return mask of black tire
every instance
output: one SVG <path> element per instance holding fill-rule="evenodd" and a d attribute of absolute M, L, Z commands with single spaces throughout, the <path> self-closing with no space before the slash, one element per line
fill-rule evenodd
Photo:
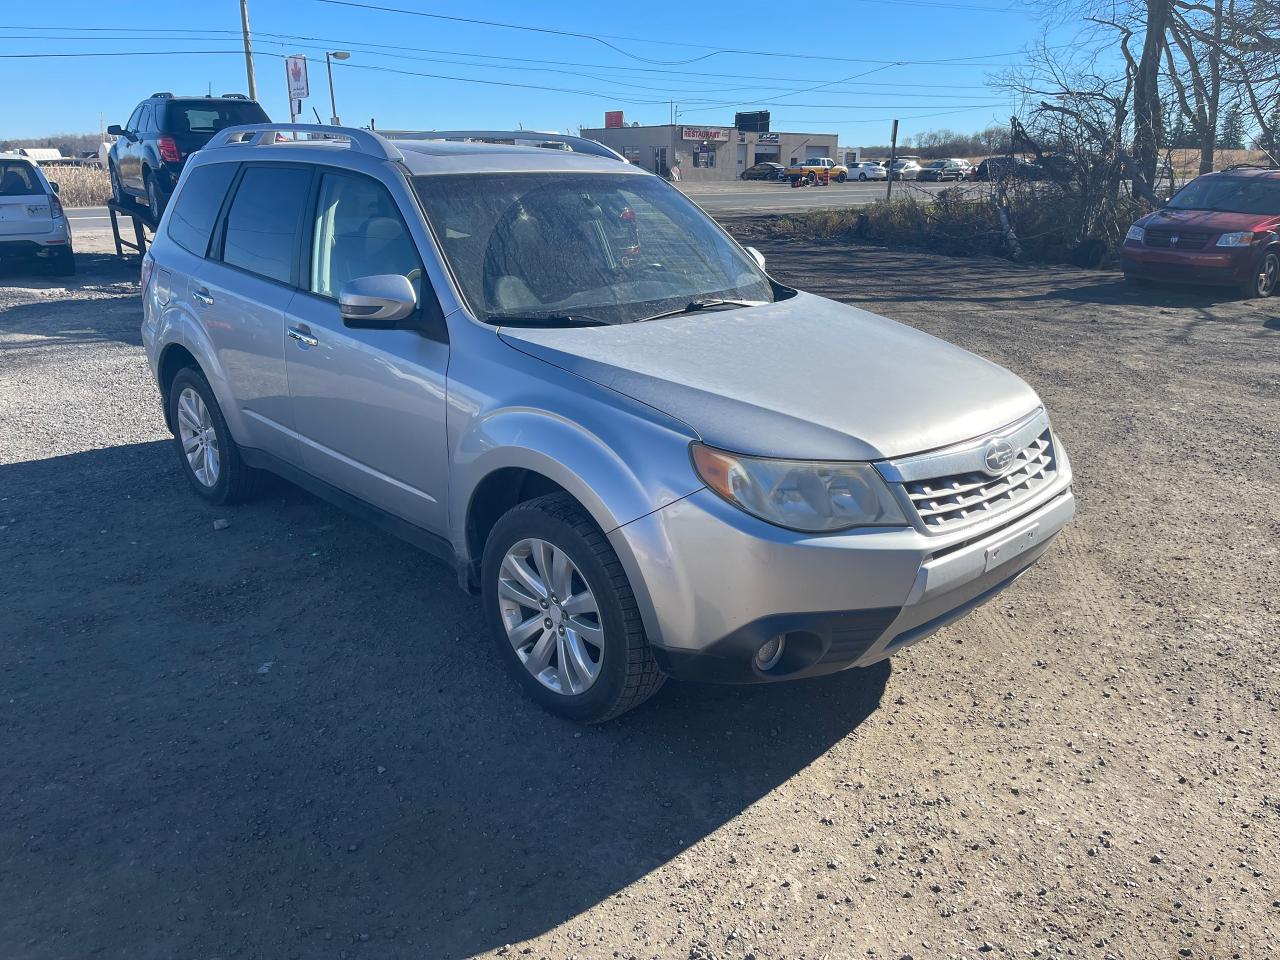
<path fill-rule="evenodd" d="M 144 183 L 148 210 L 153 226 L 158 224 L 167 204 L 167 197 L 150 171 L 144 171 Z"/>
<path fill-rule="evenodd" d="M 858 177 L 859 181 L 865 182 L 868 178 L 865 172 L 861 172 Z"/>
<path fill-rule="evenodd" d="M 1259 262 L 1257 270 L 1251 280 L 1242 285 L 1241 294 L 1245 299 L 1262 298 L 1272 296 L 1280 283 L 1280 251 L 1274 250 L 1269 250 L 1263 256 Z"/>
<path fill-rule="evenodd" d="M 847 181 L 847 174 L 842 172 L 836 175 L 836 182 L 842 184 Z"/>
<path fill-rule="evenodd" d="M 636 601 L 623 567 L 602 531 L 577 502 L 568 494 L 550 494 L 516 505 L 499 519 L 488 536 L 482 559 L 483 597 L 486 618 L 500 658 L 530 697 L 551 713 L 581 723 L 602 723 L 635 708 L 657 692 L 665 680 L 650 650 Z M 600 676 L 582 694 L 568 695 L 555 692 L 538 681 L 518 658 L 503 624 L 498 589 L 503 559 L 512 547 L 525 538 L 542 539 L 568 554 L 595 596 L 605 636 Z"/>
<path fill-rule="evenodd" d="M 52 259 L 52 269 L 55 276 L 64 277 L 74 276 L 76 272 L 76 263 L 73 250 L 69 248 L 60 249 L 55 252 Z"/>
<path fill-rule="evenodd" d="M 109 176 L 111 185 L 113 201 L 118 205 L 129 207 L 135 204 L 132 196 L 126 193 L 121 182 L 117 168 L 114 164 L 109 163 Z"/>
<path fill-rule="evenodd" d="M 168 392 L 168 419 L 174 434 L 175 451 L 182 469 L 194 491 L 203 498 L 215 504 L 226 505 L 244 502 L 254 498 L 260 490 L 265 475 L 244 463 L 239 449 L 232 437 L 210 386 L 199 369 L 188 367 L 178 371 Z M 216 437 L 220 464 L 216 481 L 212 486 L 204 484 L 196 475 L 184 451 L 179 428 L 178 403 L 183 391 L 188 388 L 195 391 L 200 397 L 208 411 Z"/>

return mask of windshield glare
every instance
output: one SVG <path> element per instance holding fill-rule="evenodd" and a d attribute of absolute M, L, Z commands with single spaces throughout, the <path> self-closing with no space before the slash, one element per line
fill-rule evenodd
<path fill-rule="evenodd" d="M 1192 181 L 1166 205 L 1170 209 L 1204 210 L 1250 214 L 1280 215 L 1280 180 L 1258 177 L 1210 176 Z"/>
<path fill-rule="evenodd" d="M 473 313 L 484 322 L 565 323 L 565 317 L 609 323 L 632 322 L 702 300 L 718 299 L 759 303 L 774 301 L 774 287 L 752 259 L 677 190 L 656 177 L 632 174 L 560 172 L 436 175 L 415 177 L 414 184 L 428 219 Z"/>

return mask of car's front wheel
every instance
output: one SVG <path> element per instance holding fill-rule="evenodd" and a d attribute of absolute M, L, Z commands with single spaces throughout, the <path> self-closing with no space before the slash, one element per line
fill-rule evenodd
<path fill-rule="evenodd" d="M 1261 298 L 1268 297 L 1274 294 L 1280 281 L 1280 252 L 1273 250 L 1265 253 L 1258 266 L 1257 272 L 1242 287 L 1242 294 L 1247 298 Z"/>
<path fill-rule="evenodd" d="M 109 176 L 112 193 L 112 199 L 116 204 L 128 207 L 133 204 L 133 200 L 131 196 L 126 193 L 121 182 L 118 169 L 114 164 L 109 164 Z"/>
<path fill-rule="evenodd" d="M 649 648 L 634 595 L 622 566 L 604 534 L 575 500 L 566 494 L 551 494 L 517 505 L 499 519 L 487 539 L 482 561 L 483 595 L 487 619 L 501 659 L 532 698 L 549 711 L 577 722 L 596 723 L 611 719 L 643 703 L 659 689 L 664 679 Z"/>
<path fill-rule="evenodd" d="M 868 179 L 866 172 L 861 172 L 863 173 L 859 173 L 858 180 L 864 182 Z"/>
<path fill-rule="evenodd" d="M 835 178 L 837 183 L 845 183 L 847 179 L 847 174 L 840 172 Z"/>
<path fill-rule="evenodd" d="M 238 447 L 232 438 L 210 385 L 198 370 L 188 367 L 177 373 L 169 390 L 169 421 L 174 431 L 177 453 L 184 472 L 195 492 L 205 499 L 217 504 L 231 504 L 251 499 L 258 491 L 262 475 L 243 461 Z"/>

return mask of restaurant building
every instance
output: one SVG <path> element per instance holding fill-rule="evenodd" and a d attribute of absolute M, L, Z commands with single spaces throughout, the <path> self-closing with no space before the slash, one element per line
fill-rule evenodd
<path fill-rule="evenodd" d="M 730 126 L 699 126 L 686 124 L 650 125 L 623 125 L 580 129 L 581 136 L 601 142 L 625 156 L 628 161 L 663 176 L 678 165 L 681 181 L 734 181 L 748 167 L 761 162 L 775 162 L 788 165 L 816 157 L 837 157 L 838 136 L 834 133 L 802 133 L 743 130 Z"/>

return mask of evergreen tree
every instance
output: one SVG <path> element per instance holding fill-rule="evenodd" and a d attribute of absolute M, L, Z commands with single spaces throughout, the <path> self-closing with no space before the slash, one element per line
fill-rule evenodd
<path fill-rule="evenodd" d="M 1224 114 L 1219 130 L 1216 146 L 1221 149 L 1243 149 L 1245 137 L 1245 119 L 1243 111 L 1238 104 L 1233 104 Z"/>

